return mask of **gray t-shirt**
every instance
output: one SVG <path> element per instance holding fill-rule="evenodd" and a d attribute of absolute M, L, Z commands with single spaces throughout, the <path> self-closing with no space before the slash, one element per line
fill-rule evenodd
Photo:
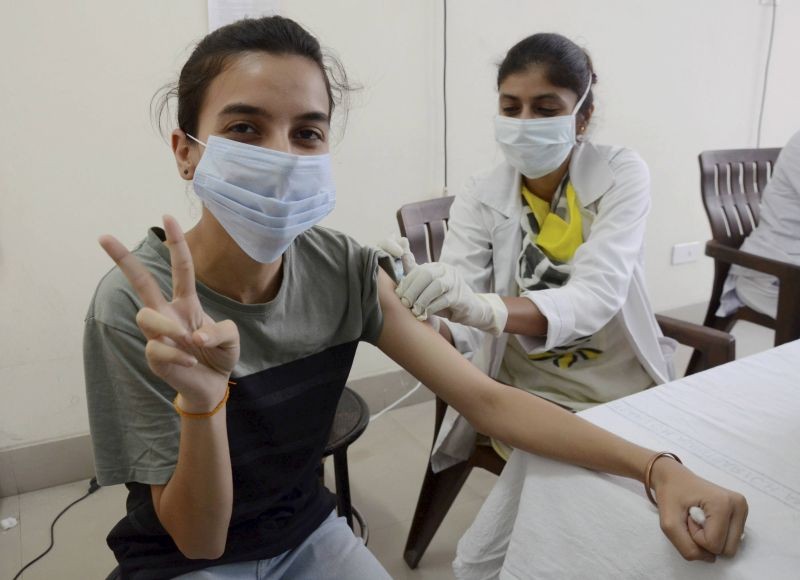
<path fill-rule="evenodd" d="M 334 503 L 315 476 L 341 391 L 346 381 L 358 341 L 376 342 L 383 325 L 377 290 L 377 253 L 332 230 L 316 226 L 297 238 L 284 255 L 283 280 L 276 296 L 270 303 L 243 305 L 197 283 L 198 296 L 206 313 L 214 320 L 232 319 L 237 325 L 241 341 L 241 356 L 231 376 L 235 382 L 226 409 L 234 482 L 234 508 L 226 553 L 219 563 L 274 556 L 301 543 L 332 509 Z M 148 484 L 167 484 L 177 463 L 181 422 L 172 404 L 176 392 L 149 370 L 144 353 L 146 341 L 134 319 L 142 304 L 118 267 L 113 269 L 101 280 L 87 314 L 84 339 L 86 387 L 98 480 L 103 485 L 125 483 L 129 486 L 128 515 L 110 532 L 109 543 L 131 578 L 160 578 L 201 567 L 182 557 L 154 515 Z M 162 231 L 154 227 L 133 252 L 153 275 L 167 298 L 171 296 L 170 260 Z"/>

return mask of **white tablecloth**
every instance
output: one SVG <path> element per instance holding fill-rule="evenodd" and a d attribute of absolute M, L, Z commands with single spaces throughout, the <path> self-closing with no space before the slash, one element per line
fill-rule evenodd
<path fill-rule="evenodd" d="M 648 448 L 675 452 L 686 465 L 702 477 L 746 495 L 750 508 L 745 541 L 735 558 L 718 558 L 716 563 L 685 562 L 660 531 L 657 513 L 638 482 L 595 472 L 515 451 L 472 526 L 460 541 L 454 566 L 458 579 L 536 579 L 604 578 L 780 580 L 800 580 L 800 340 L 795 342 L 583 412 L 581 417 Z"/>

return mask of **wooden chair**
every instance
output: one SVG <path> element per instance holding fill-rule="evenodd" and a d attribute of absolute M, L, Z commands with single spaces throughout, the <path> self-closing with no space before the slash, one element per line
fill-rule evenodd
<path fill-rule="evenodd" d="M 800 338 L 800 266 L 794 265 L 741 251 L 738 247 L 759 223 L 761 195 L 770 179 L 780 148 L 765 149 L 720 150 L 703 152 L 699 156 L 702 198 L 712 231 L 712 240 L 707 242 L 705 253 L 714 259 L 715 272 L 712 292 L 704 324 L 709 327 L 729 331 L 737 320 L 746 320 L 775 330 L 774 346 Z M 777 317 L 774 319 L 744 306 L 726 318 L 716 316 L 724 283 L 732 263 L 777 277 L 780 282 Z"/>
<path fill-rule="evenodd" d="M 411 569 L 416 567 L 471 471 L 476 466 L 499 475 L 506 463 L 490 446 L 476 445 L 469 459 L 435 474 L 429 462 L 423 482 L 403 557 Z M 450 196 L 403 205 L 396 214 L 401 234 L 409 239 L 410 248 L 418 264 L 438 260 L 446 232 L 450 207 L 454 198 Z M 700 353 L 694 370 L 701 370 L 735 360 L 735 339 L 728 333 L 657 314 L 657 320 L 664 334 L 694 349 Z M 433 442 L 437 437 L 448 405 L 437 396 L 434 437 Z"/>

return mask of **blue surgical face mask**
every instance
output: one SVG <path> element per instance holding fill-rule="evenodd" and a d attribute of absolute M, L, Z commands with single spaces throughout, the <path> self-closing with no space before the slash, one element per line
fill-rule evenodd
<path fill-rule="evenodd" d="M 238 245 L 253 259 L 262 263 L 275 262 L 285 251 L 296 237 L 326 217 L 335 207 L 335 192 L 329 154 L 305 156 L 284 153 L 211 135 L 206 144 L 187 134 L 187 136 L 205 147 L 204 153 L 195 170 L 193 182 L 195 191 L 204 204 Z"/>
<path fill-rule="evenodd" d="M 592 83 L 590 77 L 586 90 L 570 115 L 530 119 L 519 119 L 497 115 L 495 119 L 495 137 L 503 152 L 507 162 L 526 177 L 535 179 L 555 171 L 564 162 L 576 143 L 576 115 L 588 95 Z"/>

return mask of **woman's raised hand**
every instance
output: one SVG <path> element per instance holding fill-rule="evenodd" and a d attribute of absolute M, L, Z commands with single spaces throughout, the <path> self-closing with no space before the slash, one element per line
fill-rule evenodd
<path fill-rule="evenodd" d="M 194 269 L 191 253 L 182 231 L 175 219 L 165 215 L 163 220 L 172 266 L 172 301 L 167 301 L 157 283 L 145 266 L 114 237 L 107 234 L 99 239 L 100 244 L 123 272 L 144 305 L 135 318 L 147 341 L 145 352 L 148 364 L 153 372 L 176 390 L 181 395 L 181 407 L 189 413 L 202 413 L 212 410 L 225 395 L 230 374 L 239 358 L 240 347 L 238 331 L 234 322 L 230 320 L 215 322 L 203 310 L 196 292 Z"/>

